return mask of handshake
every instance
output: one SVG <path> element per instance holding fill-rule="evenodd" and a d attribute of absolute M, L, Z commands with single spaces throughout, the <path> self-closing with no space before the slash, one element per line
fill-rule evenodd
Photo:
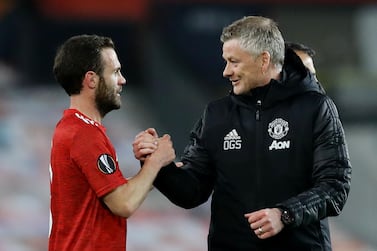
<path fill-rule="evenodd" d="M 136 135 L 134 142 L 132 144 L 135 158 L 141 161 L 146 162 L 150 162 L 155 163 L 159 167 L 165 166 L 173 162 L 176 157 L 170 135 L 166 134 L 159 138 L 155 128 L 148 128 L 147 130 L 143 131 Z"/>

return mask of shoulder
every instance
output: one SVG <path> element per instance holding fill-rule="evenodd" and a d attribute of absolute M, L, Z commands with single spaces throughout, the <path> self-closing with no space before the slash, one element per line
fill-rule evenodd
<path fill-rule="evenodd" d="M 62 131 L 69 132 L 72 136 L 74 140 L 78 140 L 83 142 L 90 142 L 99 138 L 105 137 L 105 128 L 100 124 L 86 117 L 78 112 L 71 112 L 65 115 L 59 123 L 58 128 Z"/>
<path fill-rule="evenodd" d="M 333 100 L 329 97 L 330 96 L 325 95 L 321 98 L 321 101 L 319 107 L 319 115 L 326 117 L 328 117 L 334 119 L 339 119 L 339 115 L 337 107 Z"/>
<path fill-rule="evenodd" d="M 327 95 L 326 94 L 314 91 L 308 91 L 310 92 L 305 92 L 301 94 L 296 96 L 293 100 L 296 104 L 304 108 L 306 107 L 315 110 L 322 109 L 320 108 L 327 104 L 325 103 L 334 103 L 331 98 Z"/>
<path fill-rule="evenodd" d="M 230 95 L 223 97 L 212 101 L 207 104 L 206 109 L 207 112 L 210 111 L 214 112 L 217 111 L 221 112 L 228 108 L 232 104 L 232 100 Z"/>
<path fill-rule="evenodd" d="M 335 103 L 331 97 L 326 94 L 322 93 L 314 92 L 309 92 L 305 94 L 304 94 L 301 99 L 302 101 L 300 102 L 308 102 L 309 104 L 310 105 L 320 110 L 329 110 L 333 113 L 337 111 L 337 109 Z"/>

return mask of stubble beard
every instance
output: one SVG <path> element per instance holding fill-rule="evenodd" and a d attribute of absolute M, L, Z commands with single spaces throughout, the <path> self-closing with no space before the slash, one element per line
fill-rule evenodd
<path fill-rule="evenodd" d="M 96 106 L 102 118 L 108 113 L 113 110 L 119 109 L 121 105 L 120 99 L 117 95 L 114 89 L 115 88 L 110 88 L 102 77 L 101 76 L 100 81 L 98 87 L 96 90 L 95 96 L 95 100 Z"/>

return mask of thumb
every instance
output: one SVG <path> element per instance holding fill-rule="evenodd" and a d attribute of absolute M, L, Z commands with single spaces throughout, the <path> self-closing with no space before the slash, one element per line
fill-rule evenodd
<path fill-rule="evenodd" d="M 145 130 L 145 132 L 150 134 L 155 137 L 158 137 L 158 134 L 156 130 L 154 129 L 156 128 L 149 128 Z"/>

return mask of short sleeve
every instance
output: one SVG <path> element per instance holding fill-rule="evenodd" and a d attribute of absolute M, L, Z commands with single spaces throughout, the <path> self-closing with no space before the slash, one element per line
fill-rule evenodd
<path fill-rule="evenodd" d="M 98 197 L 102 197 L 113 190 L 117 187 L 127 182 L 122 173 L 119 166 L 115 150 L 111 142 L 102 130 L 95 126 L 90 125 L 78 131 L 73 140 L 70 156 L 86 178 L 89 184 L 96 193 Z"/>

